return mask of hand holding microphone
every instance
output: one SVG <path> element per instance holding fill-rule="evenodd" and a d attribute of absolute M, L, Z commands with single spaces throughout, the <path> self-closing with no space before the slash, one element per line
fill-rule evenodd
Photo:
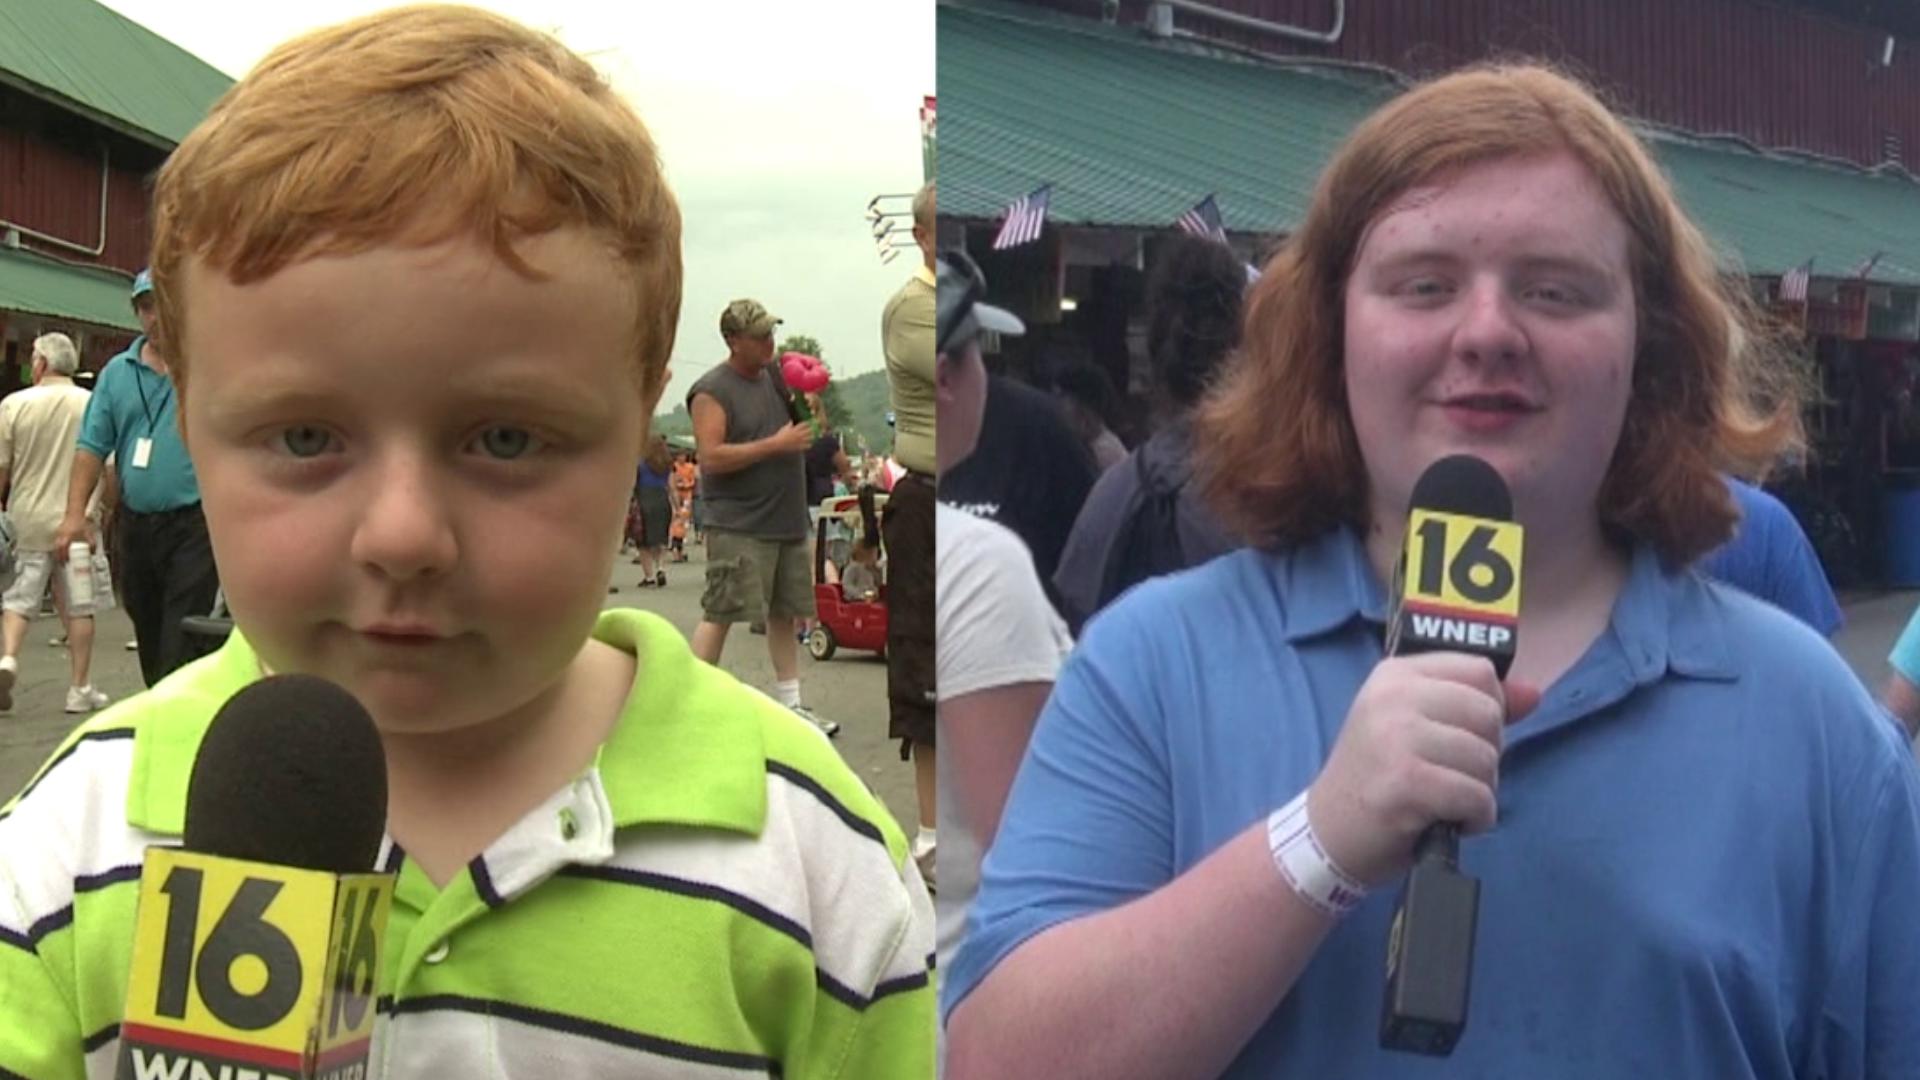
<path fill-rule="evenodd" d="M 1479 657 L 1437 653 L 1385 659 L 1362 685 L 1328 761 L 1309 791 L 1309 810 L 1316 832 L 1334 862 L 1370 889 L 1400 875 L 1412 864 L 1416 840 L 1435 822 L 1460 822 L 1472 833 L 1490 827 L 1494 821 L 1500 752 L 1507 705 L 1491 663 Z"/>
<path fill-rule="evenodd" d="M 1453 455 L 1431 464 L 1415 484 L 1393 586 L 1384 662 L 1367 684 L 1380 680 L 1384 689 L 1361 698 L 1388 717 L 1370 726 L 1396 729 L 1411 762 L 1388 760 L 1410 790 L 1387 797 L 1385 840 L 1404 844 L 1407 830 L 1416 831 L 1412 865 L 1390 928 L 1380 1039 L 1384 1048 L 1435 1056 L 1450 1055 L 1466 1024 L 1477 923 L 1479 881 L 1459 871 L 1459 828 L 1486 829 L 1495 821 L 1499 751 L 1504 723 L 1538 701 L 1532 690 L 1517 690 L 1512 701 L 1500 685 L 1516 652 L 1524 538 L 1505 482 L 1489 464 L 1469 455 Z"/>

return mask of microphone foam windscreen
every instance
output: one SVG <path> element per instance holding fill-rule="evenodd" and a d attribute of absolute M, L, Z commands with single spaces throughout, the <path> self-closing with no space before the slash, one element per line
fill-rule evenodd
<path fill-rule="evenodd" d="M 368 712 L 348 691 L 326 679 L 298 674 L 272 676 L 251 684 L 232 697 L 215 716 L 200 747 L 190 779 L 183 846 L 189 850 L 218 856 L 335 873 L 364 873 L 373 869 L 384 831 L 387 807 L 387 782 L 382 744 Z"/>
<path fill-rule="evenodd" d="M 1512 504 L 1510 492 L 1504 480 L 1496 470 L 1482 459 L 1470 455 L 1458 454 L 1438 459 L 1424 471 L 1417 481 L 1410 499 L 1410 507 L 1493 520 L 1512 520 Z"/>

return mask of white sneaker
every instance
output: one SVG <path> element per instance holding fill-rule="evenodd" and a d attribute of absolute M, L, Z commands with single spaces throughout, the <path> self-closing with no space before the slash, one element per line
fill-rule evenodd
<path fill-rule="evenodd" d="M 68 646 L 68 636 L 64 633 L 48 640 L 49 647 L 60 648 Z"/>
<path fill-rule="evenodd" d="M 937 845 L 928 845 L 922 849 L 918 849 L 913 852 L 913 857 L 929 893 L 936 892 Z"/>
<path fill-rule="evenodd" d="M 841 729 L 841 725 L 835 721 L 818 716 L 809 707 L 802 705 L 793 705 L 790 709 L 810 722 L 830 738 L 835 738 Z"/>
<path fill-rule="evenodd" d="M 12 691 L 18 676 L 18 663 L 16 657 L 9 655 L 0 658 L 0 711 L 10 710 L 12 706 Z"/>
<path fill-rule="evenodd" d="M 69 687 L 67 691 L 64 712 L 71 714 L 85 713 L 105 707 L 111 700 L 108 695 L 94 688 L 90 685 Z"/>
<path fill-rule="evenodd" d="M 138 651 L 138 640 L 128 640 L 125 645 L 125 649 L 128 651 Z"/>

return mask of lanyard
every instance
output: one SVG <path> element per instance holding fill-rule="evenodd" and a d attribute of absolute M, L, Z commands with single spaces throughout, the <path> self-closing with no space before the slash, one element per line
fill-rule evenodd
<path fill-rule="evenodd" d="M 150 407 L 144 387 L 145 374 L 140 369 L 146 366 L 136 358 L 134 362 L 136 388 L 139 394 L 147 424 L 148 438 L 157 437 L 157 422 Z M 167 379 L 167 396 L 162 398 L 162 412 L 171 399 L 173 390 L 171 382 Z"/>

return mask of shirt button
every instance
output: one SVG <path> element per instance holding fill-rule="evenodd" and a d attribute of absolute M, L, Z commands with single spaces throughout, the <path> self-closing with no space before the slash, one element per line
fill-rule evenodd
<path fill-rule="evenodd" d="M 576 816 L 570 808 L 564 808 L 559 812 L 560 833 L 564 841 L 572 841 L 579 834 L 579 828 Z"/>
<path fill-rule="evenodd" d="M 450 953 L 450 945 L 448 941 L 443 939 L 423 957 L 424 962 L 431 965 L 437 965 L 447 959 Z"/>

